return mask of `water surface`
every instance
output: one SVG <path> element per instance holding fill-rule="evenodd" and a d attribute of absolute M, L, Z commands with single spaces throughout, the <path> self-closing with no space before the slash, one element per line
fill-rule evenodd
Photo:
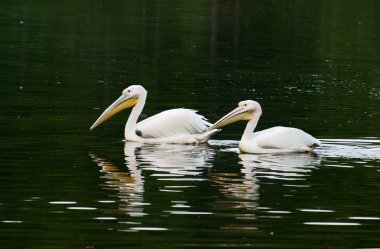
<path fill-rule="evenodd" d="M 380 73 L 379 4 L 375 1 L 348 2 L 214 1 L 124 1 L 34 2 L 17 0 L 0 2 L 0 81 L 1 85 L 0 112 L 0 242 L 1 248 L 317 248 L 379 248 L 380 208 L 380 137 L 379 133 Z M 121 113 L 92 132 L 88 129 L 106 107 L 130 84 L 142 84 L 148 91 L 148 100 L 141 119 L 167 109 L 181 107 L 196 109 L 211 121 L 215 121 L 245 99 L 254 99 L 260 102 L 264 112 L 258 126 L 259 130 L 277 125 L 298 127 L 321 139 L 323 147 L 318 149 L 316 155 L 304 154 L 260 155 L 240 154 L 236 148 L 245 124 L 238 123 L 225 128 L 206 145 L 151 145 L 123 142 L 123 130 L 129 111 Z"/>

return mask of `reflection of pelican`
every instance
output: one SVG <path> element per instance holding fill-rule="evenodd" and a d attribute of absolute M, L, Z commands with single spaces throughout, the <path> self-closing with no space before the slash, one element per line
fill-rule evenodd
<path fill-rule="evenodd" d="M 162 112 L 138 123 L 137 120 L 144 107 L 147 95 L 147 91 L 140 85 L 132 85 L 124 90 L 121 96 L 112 104 L 106 109 L 91 127 L 91 130 L 104 122 L 120 111 L 127 108 L 133 107 L 132 111 L 125 126 L 125 138 L 129 141 L 136 141 L 150 143 L 199 143 L 206 142 L 217 130 L 209 130 L 210 123 L 207 122 L 203 116 L 197 114 L 196 111 L 188 109 L 173 109 Z"/>
<path fill-rule="evenodd" d="M 258 182 L 255 176 L 255 173 L 252 169 L 252 165 L 244 165 L 240 172 L 241 173 L 233 172 L 213 172 L 209 173 L 209 177 L 213 182 L 217 184 L 219 189 L 221 193 L 223 193 L 228 200 L 228 202 L 224 201 L 220 203 L 224 206 L 230 205 L 234 208 L 256 209 L 259 196 L 258 192 L 259 188 Z"/>
<path fill-rule="evenodd" d="M 211 164 L 207 161 L 214 155 L 207 145 L 201 146 L 170 144 L 145 144 L 137 142 L 126 142 L 124 149 L 127 165 L 131 163 L 136 163 L 136 157 L 132 157 L 133 153 L 138 153 L 137 159 L 139 164 L 139 168 L 143 170 L 149 170 L 154 171 L 156 176 L 168 176 L 172 177 L 193 176 L 199 175 L 203 173 L 203 168 L 211 167 Z M 134 158 L 134 162 L 130 160 Z M 168 173 L 167 175 L 160 173 Z"/>
<path fill-rule="evenodd" d="M 93 161 L 101 168 L 100 170 L 103 174 L 102 178 L 106 179 L 105 184 L 105 189 L 110 189 L 118 191 L 117 195 L 120 200 L 120 210 L 125 212 L 134 217 L 145 215 L 144 211 L 144 207 L 151 204 L 143 198 L 146 193 L 144 176 L 157 178 L 161 183 L 159 187 L 159 192 L 182 192 L 186 188 L 195 187 L 191 184 L 195 181 L 201 181 L 206 180 L 201 174 L 212 165 L 208 161 L 213 157 L 213 151 L 206 145 L 199 145 L 195 146 L 191 145 L 173 144 L 147 144 L 139 142 L 126 142 L 124 147 L 125 163 L 129 172 L 124 172 L 107 160 L 99 157 L 92 153 L 89 154 Z M 143 174 L 143 170 L 149 172 L 149 174 Z"/>
<path fill-rule="evenodd" d="M 249 154 L 240 154 L 239 157 L 241 160 L 239 163 L 244 166 L 244 168 L 251 170 L 255 172 L 256 177 L 261 178 L 269 178 L 285 180 L 301 180 L 315 167 L 320 164 L 320 159 L 318 156 L 307 154 L 303 154 L 296 157 L 290 154 L 283 154 L 271 155 L 263 154 L 259 155 Z"/>
<path fill-rule="evenodd" d="M 242 222 L 238 222 L 234 221 L 231 223 L 228 218 L 220 227 L 220 229 L 227 230 L 244 230 L 242 231 L 257 229 L 256 225 L 250 221 L 256 219 L 256 211 L 259 205 L 259 191 L 260 187 L 259 182 L 256 177 L 256 173 L 253 169 L 252 165 L 247 164 L 240 168 L 233 167 L 228 167 L 228 171 L 223 170 L 222 172 L 218 172 L 218 167 L 214 168 L 208 175 L 210 180 L 224 196 L 226 198 L 218 198 L 214 204 L 216 209 L 220 209 L 222 214 L 228 210 L 229 213 L 233 210 L 232 217 L 242 221 Z M 247 221 L 247 223 L 243 222 Z"/>
<path fill-rule="evenodd" d="M 239 147 L 242 152 L 251 153 L 270 153 L 293 152 L 312 152 L 314 148 L 321 145 L 320 141 L 301 130 L 295 128 L 283 127 L 276 127 L 253 133 L 254 130 L 262 113 L 260 103 L 250 100 L 240 102 L 238 107 L 223 117 L 214 124 L 210 129 L 216 129 L 240 120 L 248 120 L 247 126 L 242 136 Z"/>
<path fill-rule="evenodd" d="M 92 153 L 89 154 L 93 161 L 101 167 L 101 172 L 105 174 L 102 178 L 108 179 L 105 183 L 105 188 L 108 189 L 117 190 L 121 202 L 120 206 L 120 210 L 127 212 L 131 216 L 143 216 L 143 203 L 144 205 L 143 196 L 143 178 L 141 174 L 141 170 L 137 168 L 134 158 L 134 154 L 127 155 L 131 158 L 131 163 L 127 164 L 129 172 L 124 172 L 122 171 L 112 163 L 103 158 L 99 157 Z"/>

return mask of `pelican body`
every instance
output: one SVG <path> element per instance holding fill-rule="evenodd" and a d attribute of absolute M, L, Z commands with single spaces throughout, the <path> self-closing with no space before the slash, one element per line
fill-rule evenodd
<path fill-rule="evenodd" d="M 257 132 L 253 132 L 256 127 L 262 112 L 262 108 L 258 102 L 250 100 L 246 100 L 239 103 L 238 107 L 220 119 L 209 128 L 213 129 L 217 129 L 240 120 L 244 120 L 248 121 L 246 128 L 239 143 L 239 148 L 241 152 L 256 154 L 261 153 L 275 153 L 298 152 L 312 152 L 316 147 L 321 146 L 320 141 L 309 134 L 297 128 L 285 127 L 278 126 Z"/>
<path fill-rule="evenodd" d="M 207 141 L 212 135 L 218 131 L 217 129 L 208 129 L 212 125 L 202 116 L 197 114 L 195 110 L 185 109 L 181 108 L 164 111 L 137 123 L 138 118 L 143 110 L 147 96 L 147 92 L 144 87 L 137 85 L 131 85 L 123 91 L 121 96 L 105 110 L 90 128 L 92 130 L 119 112 L 127 108 L 133 108 L 125 127 L 125 139 L 128 141 L 151 143 L 178 143 L 182 144 L 197 143 L 202 143 Z"/>

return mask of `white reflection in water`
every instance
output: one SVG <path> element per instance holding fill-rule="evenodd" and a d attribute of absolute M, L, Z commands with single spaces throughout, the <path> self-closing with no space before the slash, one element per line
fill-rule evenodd
<path fill-rule="evenodd" d="M 277 155 L 271 154 L 262 154 L 258 155 L 248 154 L 239 154 L 239 163 L 242 166 L 239 173 L 209 173 L 210 181 L 216 183 L 219 189 L 228 200 L 217 202 L 215 207 L 228 210 L 235 209 L 244 209 L 252 212 L 247 213 L 238 211 L 234 215 L 235 218 L 241 220 L 249 220 L 256 219 L 256 210 L 260 210 L 259 203 L 259 197 L 260 178 L 266 178 L 284 181 L 305 180 L 308 175 L 312 173 L 312 169 L 320 165 L 321 160 L 318 156 L 307 154 L 291 154 L 281 154 Z M 272 218 L 280 218 L 292 212 L 285 210 L 269 210 L 272 208 L 267 208 L 265 217 Z M 221 229 L 242 229 L 246 227 L 235 227 L 236 224 L 225 224 Z M 255 229 L 250 222 L 246 228 L 249 229 Z M 292 185 L 297 186 L 297 184 Z"/>
<path fill-rule="evenodd" d="M 102 178 L 106 179 L 103 188 L 106 189 L 118 190 L 118 196 L 120 199 L 120 205 L 119 209 L 127 213 L 131 216 L 143 216 L 143 206 L 133 205 L 133 203 L 143 203 L 143 177 L 140 169 L 138 169 L 134 153 L 130 153 L 125 157 L 130 161 L 127 165 L 129 172 L 120 171 L 120 169 L 112 163 L 103 158 L 99 157 L 92 153 L 90 153 L 90 157 L 96 162 L 101 169 L 100 171 L 104 174 Z"/>
<path fill-rule="evenodd" d="M 312 170 L 321 164 L 321 157 L 316 155 L 288 153 L 289 154 L 262 154 L 258 155 L 250 154 L 239 154 L 240 173 L 222 173 L 218 172 L 209 174 L 210 180 L 215 183 L 221 192 L 228 200 L 215 202 L 216 208 L 226 210 L 237 209 L 233 217 L 240 220 L 250 220 L 259 218 L 256 213 L 267 213 L 264 217 L 273 218 L 281 218 L 285 215 L 288 215 L 292 212 L 285 210 L 271 210 L 271 208 L 259 207 L 260 189 L 260 182 L 262 178 L 284 181 L 283 183 L 292 181 L 292 185 L 296 187 L 310 187 L 304 184 L 298 184 L 300 180 L 305 180 L 312 172 Z M 213 140 L 210 144 L 217 145 L 223 151 L 238 153 L 235 147 L 238 144 L 234 141 L 217 141 Z M 246 226 L 241 226 L 237 227 L 234 223 L 224 225 L 221 229 L 256 229 L 249 221 Z M 238 211 L 238 209 L 244 209 L 245 211 Z M 267 211 L 260 211 L 263 209 Z"/>
<path fill-rule="evenodd" d="M 106 179 L 104 186 L 105 189 L 117 190 L 120 201 L 119 209 L 125 212 L 131 216 L 137 217 L 147 215 L 144 211 L 144 207 L 151 204 L 144 199 L 144 186 L 145 180 L 142 171 L 150 172 L 149 177 L 153 177 L 162 182 L 157 191 L 168 192 L 182 192 L 189 188 L 196 187 L 191 182 L 208 180 L 201 176 L 207 168 L 211 167 L 209 161 L 213 156 L 214 152 L 206 145 L 189 145 L 167 144 L 146 144 L 135 142 L 126 142 L 124 147 L 125 161 L 125 165 L 129 170 L 126 172 L 122 171 L 112 163 L 90 152 L 90 156 L 100 167 L 103 174 L 102 178 Z M 180 185 L 182 181 L 186 185 Z"/>
<path fill-rule="evenodd" d="M 380 159 L 380 140 L 372 139 L 322 139 L 323 148 L 321 150 L 321 154 L 325 157 L 346 158 L 367 160 Z"/>
<path fill-rule="evenodd" d="M 4 220 L 0 221 L 0 222 L 5 223 L 12 224 L 13 223 L 14 224 L 23 223 L 23 221 L 19 220 Z"/>
<path fill-rule="evenodd" d="M 77 202 L 75 201 L 50 201 L 49 204 L 64 205 L 68 205 L 77 204 Z"/>
<path fill-rule="evenodd" d="M 130 230 L 146 231 L 165 231 L 170 229 L 158 227 L 133 227 L 129 229 L 132 229 Z"/>
<path fill-rule="evenodd" d="M 229 201 L 220 201 L 218 206 L 224 207 L 235 208 L 256 209 L 257 205 L 257 201 L 259 197 L 258 191 L 259 187 L 254 171 L 248 168 L 244 167 L 241 170 L 241 174 L 237 173 L 213 173 L 213 172 L 209 174 L 210 181 L 216 184 L 219 190 Z"/>
<path fill-rule="evenodd" d="M 344 158 L 357 159 L 354 164 L 363 164 L 363 166 L 371 167 L 366 164 L 367 160 L 380 159 L 380 140 L 374 139 L 321 139 L 323 147 L 316 150 L 316 154 L 312 155 L 307 153 L 265 154 L 240 154 L 238 148 L 238 141 L 230 140 L 210 140 L 209 142 L 212 146 L 216 146 L 219 150 L 229 152 L 239 153 L 240 162 L 245 168 L 254 170 L 257 178 L 268 178 L 286 180 L 304 180 L 312 171 L 316 167 L 320 165 L 322 160 L 326 161 L 323 166 L 332 166 L 337 167 L 352 168 L 352 165 L 344 165 L 340 162 L 334 163 L 334 159 Z"/>
<path fill-rule="evenodd" d="M 362 139 L 319 139 L 322 143 L 322 147 L 316 148 L 316 154 L 324 158 L 342 158 L 361 159 L 357 162 L 361 162 L 361 160 L 367 160 L 380 159 L 380 140 L 377 138 L 367 138 Z M 239 141 L 231 140 L 210 140 L 209 143 L 210 145 L 217 146 L 219 150 L 239 153 L 238 147 Z M 303 154 L 297 153 L 290 153 L 289 156 L 297 157 Z M 277 154 L 268 154 L 265 156 L 274 156 Z"/>
<path fill-rule="evenodd" d="M 207 145 L 197 145 L 165 144 L 144 144 L 133 142 L 125 142 L 125 148 L 126 162 L 131 161 L 126 157 L 136 150 L 140 169 L 155 171 L 154 172 L 153 176 L 185 179 L 182 176 L 197 176 L 202 174 L 204 168 L 210 167 L 213 165 L 208 161 L 213 157 L 214 153 Z M 195 179 L 191 177 L 186 179 L 193 182 Z"/>
<path fill-rule="evenodd" d="M 349 217 L 349 219 L 356 220 L 380 220 L 380 217 Z"/>
<path fill-rule="evenodd" d="M 378 156 L 376 147 L 364 141 L 360 141 L 355 144 L 351 141 L 324 140 L 325 147 L 317 151 L 317 155 L 297 153 L 279 154 L 238 154 L 240 166 L 239 172 L 214 172 L 217 170 L 211 170 L 215 150 L 239 153 L 237 149 L 237 141 L 210 140 L 211 148 L 207 145 L 145 144 L 133 142 L 126 142 L 124 147 L 125 165 L 129 171 L 123 171 L 108 161 L 90 153 L 91 158 L 100 166 L 105 180 L 104 188 L 115 190 L 120 200 L 119 209 L 132 216 L 140 217 L 146 215 L 143 209 L 152 204 L 144 199 L 145 191 L 145 180 L 143 172 L 148 172 L 149 178 L 154 178 L 159 181 L 157 189 L 151 190 L 157 193 L 164 192 L 168 194 L 182 192 L 197 187 L 198 181 L 210 181 L 226 198 L 217 200 L 215 204 L 216 210 L 228 210 L 227 213 L 221 212 L 202 212 L 205 210 L 193 210 L 188 200 L 171 200 L 171 210 L 162 210 L 162 212 L 174 215 L 197 215 L 201 214 L 210 215 L 225 215 L 243 220 L 249 220 L 256 219 L 255 212 L 244 213 L 237 209 L 242 209 L 250 211 L 264 209 L 259 206 L 259 188 L 260 180 L 269 179 L 284 182 L 282 186 L 303 187 L 309 187 L 304 181 L 312 173 L 313 169 L 321 165 L 321 160 L 328 158 L 330 162 L 336 157 L 372 158 Z M 273 214 L 289 214 L 287 210 L 272 210 L 267 207 L 269 216 L 264 217 L 282 218 Z M 312 225 L 351 225 L 354 223 L 336 223 L 332 222 L 322 223 L 314 221 L 303 224 Z M 300 209 L 304 212 L 334 212 L 329 210 L 307 209 Z M 234 227 L 234 224 L 227 224 L 220 228 L 227 229 L 241 229 L 245 226 Z M 230 214 L 231 210 L 237 210 L 235 214 Z M 255 229 L 254 225 L 246 228 Z"/>
<path fill-rule="evenodd" d="M 240 173 L 223 173 L 213 172 L 209 173 L 209 180 L 214 183 L 222 194 L 227 198 L 218 200 L 214 204 L 216 209 L 221 211 L 215 213 L 225 218 L 225 224 L 221 225 L 219 229 L 228 230 L 256 230 L 257 228 L 253 225 L 251 221 L 256 219 L 255 215 L 255 211 L 258 207 L 259 195 L 259 186 L 257 178 L 255 177 L 255 173 L 249 165 L 241 167 Z M 231 222 L 227 217 L 234 218 Z M 240 222 L 236 223 L 235 219 L 240 220 Z"/>
<path fill-rule="evenodd" d="M 299 211 L 304 212 L 320 213 L 331 213 L 335 211 L 331 210 L 317 209 L 299 209 Z"/>
<path fill-rule="evenodd" d="M 359 223 L 343 222 L 304 222 L 305 225 L 309 225 L 326 226 L 357 226 L 362 224 Z"/>
<path fill-rule="evenodd" d="M 243 165 L 246 170 L 255 172 L 257 178 L 267 178 L 285 180 L 303 180 L 311 173 L 313 168 L 317 167 L 322 162 L 319 156 L 306 153 L 302 154 L 287 153 L 285 154 L 263 154 L 259 155 L 249 154 L 240 154 L 239 157 L 241 160 L 239 163 Z"/>
<path fill-rule="evenodd" d="M 226 224 L 221 225 L 220 229 L 233 230 L 254 230 L 257 228 L 251 225 L 250 220 L 256 219 L 254 210 L 256 210 L 258 206 L 259 194 L 259 184 L 251 165 L 246 164 L 241 168 L 239 173 L 229 172 L 225 173 L 221 172 L 209 172 L 209 179 L 219 190 L 225 197 L 226 199 L 217 200 L 214 204 L 216 209 L 220 209 L 221 211 L 215 213 L 218 215 L 230 217 L 240 220 L 247 220 L 247 225 L 243 227 L 241 223 L 237 226 L 236 222 L 230 221 L 226 219 Z M 236 211 L 231 214 L 232 209 Z"/>
<path fill-rule="evenodd" d="M 98 208 L 94 207 L 86 207 L 75 206 L 71 207 L 67 207 L 67 209 L 74 210 L 95 210 Z"/>
<path fill-rule="evenodd" d="M 93 219 L 100 220 L 117 220 L 117 218 L 115 217 L 96 217 Z"/>

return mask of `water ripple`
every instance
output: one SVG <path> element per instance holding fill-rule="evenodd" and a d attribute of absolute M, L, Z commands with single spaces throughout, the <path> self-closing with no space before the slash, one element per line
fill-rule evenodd
<path fill-rule="evenodd" d="M 79 207 L 75 206 L 73 207 L 67 207 L 67 209 L 74 210 L 95 210 L 98 208 L 94 207 L 83 207 L 77 206 Z"/>
<path fill-rule="evenodd" d="M 131 227 L 130 230 L 145 231 L 165 231 L 169 230 L 168 228 L 158 227 Z"/>
<path fill-rule="evenodd" d="M 380 217 L 361 217 L 357 216 L 359 217 L 349 217 L 349 219 L 354 220 L 380 220 Z"/>
<path fill-rule="evenodd" d="M 117 220 L 117 218 L 115 217 L 94 217 L 94 219 L 99 220 Z"/>
<path fill-rule="evenodd" d="M 377 138 L 366 138 L 362 139 L 320 139 L 322 143 L 322 147 L 316 149 L 316 154 L 323 157 L 336 158 L 367 159 L 369 160 L 374 159 L 380 159 L 380 140 Z M 239 152 L 238 147 L 239 141 L 233 140 L 209 140 L 210 145 L 217 147 L 225 151 L 234 152 Z M 280 154 L 272 154 L 271 156 L 275 158 Z M 295 158 L 293 153 L 289 153 Z"/>
<path fill-rule="evenodd" d="M 163 211 L 171 214 L 186 215 L 210 215 L 214 214 L 212 212 L 208 212 L 194 211 L 177 211 L 165 210 L 167 211 Z"/>
<path fill-rule="evenodd" d="M 20 220 L 3 220 L 0 222 L 10 224 L 19 224 L 24 222 Z"/>
<path fill-rule="evenodd" d="M 193 187 L 190 183 L 208 181 L 206 177 L 201 176 L 207 168 L 213 165 L 208 161 L 213 157 L 214 151 L 206 145 L 195 146 L 191 145 L 165 144 L 146 144 L 135 142 L 125 142 L 124 148 L 125 164 L 120 167 L 107 160 L 93 153 L 89 153 L 90 158 L 98 165 L 102 174 L 101 179 L 105 179 L 102 188 L 117 191 L 120 200 L 119 205 L 119 210 L 124 211 L 132 217 L 145 216 L 144 208 L 151 203 L 144 201 L 145 185 L 145 178 L 144 171 L 150 177 L 164 183 L 166 185 L 160 185 L 157 192 L 178 193 L 184 192 Z"/>
<path fill-rule="evenodd" d="M 321 150 L 321 155 L 325 157 L 346 158 L 355 159 L 353 158 L 360 159 L 371 160 L 376 159 L 380 159 L 380 140 L 370 139 L 321 139 L 323 146 Z"/>
<path fill-rule="evenodd" d="M 320 213 L 331 213 L 335 211 L 331 210 L 317 209 L 299 209 L 299 211 L 304 212 Z"/>
<path fill-rule="evenodd" d="M 64 205 L 68 205 L 77 204 L 77 202 L 75 201 L 50 201 L 49 204 Z"/>
<path fill-rule="evenodd" d="M 357 226 L 362 224 L 359 223 L 342 222 L 305 222 L 302 224 L 308 225 L 331 226 Z"/>

